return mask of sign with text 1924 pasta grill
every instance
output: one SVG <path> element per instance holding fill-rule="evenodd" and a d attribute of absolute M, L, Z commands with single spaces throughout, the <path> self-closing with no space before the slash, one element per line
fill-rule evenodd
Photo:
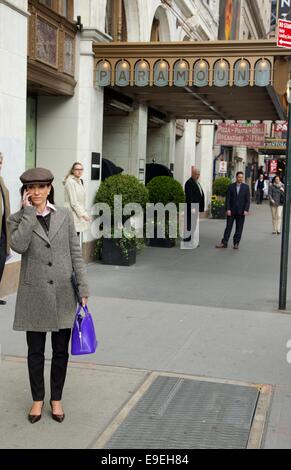
<path fill-rule="evenodd" d="M 248 125 L 250 124 L 246 124 L 232 123 L 230 124 L 224 123 L 218 125 L 217 136 L 217 145 L 228 146 L 249 147 L 256 148 L 260 147 L 264 145 L 265 139 L 265 125 L 264 123 Z"/>

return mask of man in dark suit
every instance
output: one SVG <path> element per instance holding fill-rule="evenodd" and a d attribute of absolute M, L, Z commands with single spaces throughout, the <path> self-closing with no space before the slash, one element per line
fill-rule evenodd
<path fill-rule="evenodd" d="M 248 185 L 243 183 L 244 179 L 244 175 L 241 171 L 236 174 L 236 182 L 230 185 L 227 191 L 226 200 L 227 220 L 227 224 L 223 239 L 220 244 L 216 245 L 216 248 L 227 248 L 228 243 L 233 227 L 234 221 L 236 221 L 236 229 L 233 240 L 234 244 L 233 249 L 239 249 L 239 245 L 242 235 L 245 220 L 245 216 L 249 214 L 248 213 L 250 208 L 250 190 Z"/>
<path fill-rule="evenodd" d="M 6 259 L 9 254 L 10 250 L 9 243 L 9 237 L 7 223 L 7 218 L 10 214 L 10 210 L 9 193 L 5 185 L 2 177 L 0 175 L 0 236 L 1 234 L 0 243 L 0 284 L 1 282 L 5 266 Z M 1 172 L 3 161 L 3 155 L 0 151 L 0 172 Z M 6 301 L 0 299 L 0 305 L 5 305 Z"/>
<path fill-rule="evenodd" d="M 197 223 L 198 218 L 198 214 L 194 215 L 192 204 L 199 204 L 199 211 L 200 213 L 204 212 L 205 208 L 205 198 L 203 190 L 199 182 L 200 172 L 197 168 L 193 166 L 192 169 L 192 175 L 190 179 L 186 182 L 185 186 L 185 190 L 187 209 L 187 232 L 191 234 L 191 235 L 183 240 L 186 242 L 190 241 L 195 231 Z"/>

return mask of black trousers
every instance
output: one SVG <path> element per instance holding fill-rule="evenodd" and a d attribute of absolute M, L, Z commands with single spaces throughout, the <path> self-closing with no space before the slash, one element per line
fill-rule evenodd
<path fill-rule="evenodd" d="M 262 204 L 264 195 L 264 190 L 259 189 L 257 190 L 256 199 L 256 203 L 258 204 Z"/>
<path fill-rule="evenodd" d="M 227 246 L 232 230 L 234 222 L 235 220 L 236 224 L 236 228 L 233 240 L 234 244 L 235 245 L 239 245 L 242 235 L 245 219 L 245 215 L 233 215 L 227 217 L 227 224 L 223 239 L 222 238 L 222 243 L 226 246 Z"/>
<path fill-rule="evenodd" d="M 28 349 L 28 366 L 30 383 L 32 395 L 34 401 L 43 401 L 45 396 L 44 374 L 45 354 L 46 332 L 28 332 L 26 334 Z M 62 397 L 62 393 L 65 381 L 68 361 L 69 356 L 68 349 L 71 333 L 71 329 L 64 329 L 57 332 L 52 332 L 51 337 L 51 341 L 53 353 L 51 365 L 51 373 L 50 378 L 51 394 L 50 399 L 54 401 L 60 401 Z"/>
<path fill-rule="evenodd" d="M 6 239 L 4 238 L 3 237 L 0 241 L 0 282 L 1 282 L 5 266 L 6 260 Z"/>

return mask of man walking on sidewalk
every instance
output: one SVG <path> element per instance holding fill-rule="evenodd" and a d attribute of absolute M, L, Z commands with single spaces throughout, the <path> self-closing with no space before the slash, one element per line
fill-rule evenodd
<path fill-rule="evenodd" d="M 5 185 L 2 177 L 0 176 L 0 238 L 0 284 L 1 282 L 5 266 L 6 259 L 9 254 L 10 250 L 9 245 L 9 240 L 7 222 L 7 218 L 10 214 L 9 193 Z M 3 155 L 0 151 L 0 173 L 1 175 L 1 171 L 3 162 Z M 0 305 L 5 305 L 6 301 L 0 299 Z"/>
<path fill-rule="evenodd" d="M 242 235 L 245 220 L 245 216 L 249 214 L 248 213 L 250 208 L 250 190 L 248 185 L 243 183 L 244 175 L 241 171 L 236 174 L 236 182 L 230 185 L 227 191 L 226 200 L 227 220 L 227 224 L 223 239 L 220 244 L 216 245 L 216 248 L 227 248 L 228 243 L 233 227 L 234 221 L 236 221 L 236 229 L 233 240 L 234 244 L 233 249 L 239 249 L 239 245 Z"/>

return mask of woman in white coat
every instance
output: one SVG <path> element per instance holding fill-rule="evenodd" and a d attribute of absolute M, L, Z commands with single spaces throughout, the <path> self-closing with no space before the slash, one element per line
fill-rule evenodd
<path fill-rule="evenodd" d="M 86 231 L 89 227 L 89 223 L 91 219 L 86 209 L 86 194 L 82 179 L 81 179 L 84 169 L 82 164 L 76 161 L 73 165 L 69 173 L 64 181 L 65 191 L 65 207 L 71 210 L 74 220 L 75 228 L 78 235 L 81 233 Z"/>

